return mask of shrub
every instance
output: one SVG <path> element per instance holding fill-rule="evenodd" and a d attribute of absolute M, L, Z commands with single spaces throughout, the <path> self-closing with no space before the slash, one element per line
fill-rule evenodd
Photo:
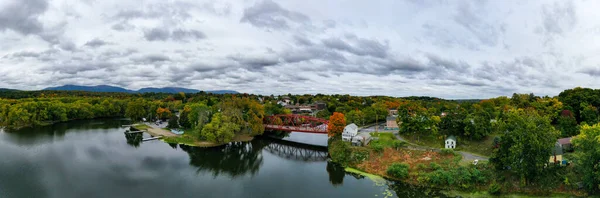
<path fill-rule="evenodd" d="M 501 186 L 495 182 L 491 183 L 488 189 L 488 193 L 492 195 L 499 195 L 501 192 Z"/>
<path fill-rule="evenodd" d="M 422 170 L 426 169 L 426 166 L 423 164 L 418 164 L 417 166 L 418 170 Z"/>
<path fill-rule="evenodd" d="M 402 163 L 395 163 L 388 167 L 387 172 L 388 175 L 398 178 L 404 178 L 408 176 L 409 168 L 410 167 L 408 164 Z"/>
<path fill-rule="evenodd" d="M 384 146 L 381 143 L 377 142 L 372 142 L 370 145 L 371 148 L 377 152 L 380 153 L 384 150 Z"/>
<path fill-rule="evenodd" d="M 392 147 L 396 149 L 400 148 L 405 147 L 407 143 L 403 141 L 399 140 L 394 140 L 392 143 Z"/>
<path fill-rule="evenodd" d="M 442 168 L 440 165 L 434 162 L 431 162 L 430 164 L 430 168 L 433 170 L 438 170 Z"/>
<path fill-rule="evenodd" d="M 362 162 L 363 161 L 368 159 L 369 155 L 369 151 L 367 148 L 361 147 L 351 147 L 351 154 L 348 163 L 353 164 L 357 164 Z"/>
<path fill-rule="evenodd" d="M 446 155 L 451 155 L 449 154 L 455 155 L 455 154 L 454 150 L 450 149 L 444 149 L 446 148 L 440 150 L 440 152 L 441 154 Z"/>

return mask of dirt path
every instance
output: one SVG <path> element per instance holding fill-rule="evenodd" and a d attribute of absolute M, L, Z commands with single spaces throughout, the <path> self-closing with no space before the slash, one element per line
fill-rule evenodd
<path fill-rule="evenodd" d="M 142 123 L 150 128 L 147 129 L 147 133 L 151 135 L 157 137 L 155 136 L 173 137 L 180 136 L 176 134 L 175 134 L 168 130 L 162 128 L 166 127 L 166 124 L 161 125 L 157 125 L 153 123 L 145 122 L 147 123 Z"/>
<path fill-rule="evenodd" d="M 147 132 L 153 136 L 157 136 L 172 137 L 178 136 L 178 135 L 171 132 L 167 130 L 159 128 L 148 128 L 148 130 Z"/>

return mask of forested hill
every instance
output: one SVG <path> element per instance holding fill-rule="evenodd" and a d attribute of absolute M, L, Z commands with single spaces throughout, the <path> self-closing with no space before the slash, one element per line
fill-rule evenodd
<path fill-rule="evenodd" d="M 66 85 L 64 86 L 54 87 L 50 87 L 42 90 L 63 91 L 79 91 L 100 92 L 104 92 L 127 93 L 152 93 L 150 92 L 159 93 L 177 93 L 181 92 L 186 93 L 197 93 L 201 90 L 183 88 L 179 87 L 175 87 L 153 88 L 155 87 L 143 88 L 136 91 L 114 86 L 105 85 L 91 86 Z M 206 91 L 207 93 L 220 94 L 237 94 L 237 91 L 229 90 L 214 90 L 212 91 Z"/>

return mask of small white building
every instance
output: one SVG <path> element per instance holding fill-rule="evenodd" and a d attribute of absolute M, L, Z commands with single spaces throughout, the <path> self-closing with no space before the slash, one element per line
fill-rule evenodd
<path fill-rule="evenodd" d="M 369 143 L 371 139 L 371 135 L 367 132 L 362 132 L 360 133 L 359 133 L 355 136 L 352 139 L 352 145 L 357 146 L 365 146 Z"/>
<path fill-rule="evenodd" d="M 445 143 L 445 148 L 448 149 L 454 149 L 456 146 L 456 137 L 454 136 L 448 136 L 450 137 L 446 138 Z"/>
<path fill-rule="evenodd" d="M 355 124 L 354 123 L 347 125 L 344 129 L 342 135 L 342 140 L 345 141 L 351 142 L 353 137 L 357 135 L 358 133 L 358 126 Z"/>

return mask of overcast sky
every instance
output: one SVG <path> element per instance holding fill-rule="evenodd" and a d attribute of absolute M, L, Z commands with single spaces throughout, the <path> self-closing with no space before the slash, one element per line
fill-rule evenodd
<path fill-rule="evenodd" d="M 134 1 L 110 0 L 0 0 L 0 87 L 30 90 L 67 84 L 86 85 L 106 84 L 130 88 L 177 86 L 205 90 L 228 89 L 257 94 L 311 93 L 402 96 L 421 95 L 448 98 L 485 98 L 509 95 L 515 92 L 554 96 L 563 90 L 578 86 L 600 88 L 600 1 L 538 1 L 380 0 L 264 0 L 256 1 L 234 0 L 190 1 L 160 0 Z"/>

